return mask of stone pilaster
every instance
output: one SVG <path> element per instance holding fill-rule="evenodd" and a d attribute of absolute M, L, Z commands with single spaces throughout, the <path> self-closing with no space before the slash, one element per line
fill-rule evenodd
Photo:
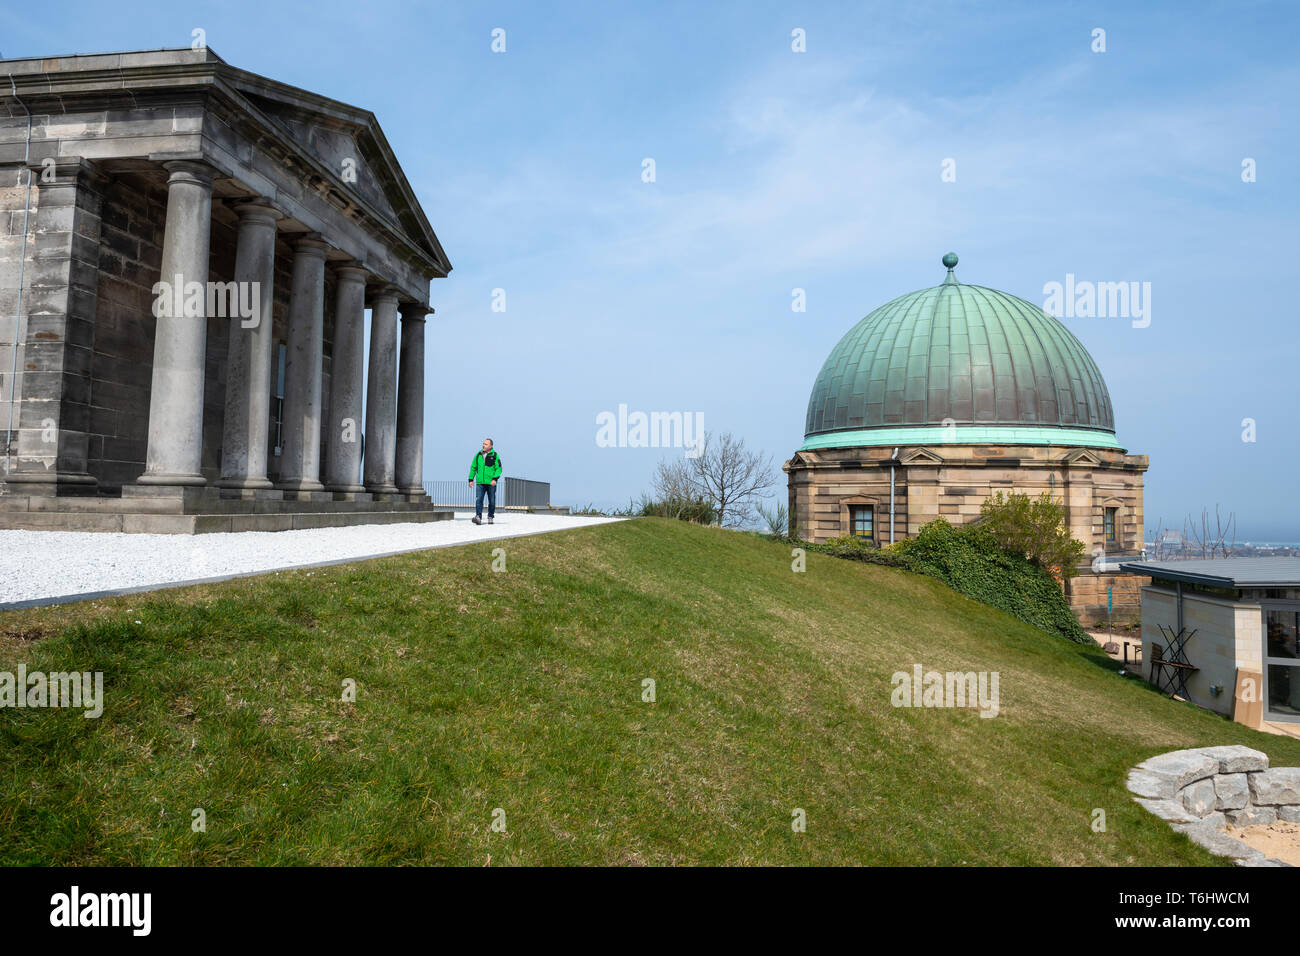
<path fill-rule="evenodd" d="M 236 489 L 269 489 L 273 486 L 267 475 L 267 458 L 272 348 L 274 342 L 272 309 L 277 222 L 281 215 L 264 200 L 234 207 L 240 218 L 236 254 L 235 279 L 239 301 L 256 303 L 257 314 L 249 319 L 232 310 L 229 327 L 228 373 L 223 429 L 221 476 L 218 486 Z"/>
<path fill-rule="evenodd" d="M 320 479 L 320 454 L 324 302 L 324 277 L 326 244 L 314 233 L 295 242 L 291 290 L 290 323 L 286 359 L 282 454 L 282 464 L 278 486 L 288 492 L 314 492 L 324 490 Z"/>
<path fill-rule="evenodd" d="M 7 481 L 12 492 L 42 495 L 96 494 L 96 479 L 87 472 L 91 407 L 91 371 L 98 282 L 102 177 L 91 162 L 75 156 L 28 170 L 38 188 L 34 221 L 35 243 L 29 247 L 28 285 L 23 302 L 26 324 L 23 348 L 22 398 L 14 420 L 17 427 L 17 454 Z"/>
<path fill-rule="evenodd" d="M 401 304 L 401 339 L 396 428 L 395 481 L 401 493 L 408 495 L 422 495 L 424 383 L 425 359 L 425 317 L 430 311 L 427 306 L 412 302 Z"/>
<path fill-rule="evenodd" d="M 366 271 L 353 266 L 343 266 L 336 270 L 337 282 L 328 422 L 325 439 L 326 446 L 325 483 L 327 490 L 337 493 L 354 494 L 366 491 L 361 482 L 365 289 Z"/>
<path fill-rule="evenodd" d="M 200 486 L 207 484 L 201 473 L 203 397 L 204 391 L 206 344 L 206 288 L 208 280 L 213 169 L 202 162 L 174 161 L 163 164 L 169 173 L 166 223 L 159 283 L 154 287 L 156 324 L 150 401 L 146 471 L 136 480 L 143 485 Z M 189 310 L 199 314 L 187 314 L 186 302 L 203 304 Z"/>
<path fill-rule="evenodd" d="M 376 295 L 371 303 L 372 317 L 368 373 L 364 463 L 364 479 L 367 490 L 377 494 L 396 494 L 395 471 L 397 322 L 397 292 L 387 287 Z"/>

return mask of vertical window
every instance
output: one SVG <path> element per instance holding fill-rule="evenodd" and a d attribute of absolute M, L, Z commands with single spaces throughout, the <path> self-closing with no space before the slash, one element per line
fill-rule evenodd
<path fill-rule="evenodd" d="M 874 539 L 874 510 L 872 506 L 850 506 L 851 526 L 851 535 L 870 539 Z"/>
<path fill-rule="evenodd" d="M 1266 718 L 1294 721 L 1300 718 L 1300 645 L 1296 642 L 1300 631 L 1300 613 L 1292 601 L 1285 605 L 1263 606 L 1264 624 L 1264 655 L 1266 698 Z"/>
<path fill-rule="evenodd" d="M 287 352 L 285 343 L 278 343 L 277 362 L 275 373 L 275 384 L 271 403 L 272 419 L 273 455 L 280 456 L 282 448 L 282 434 L 285 388 L 285 372 Z"/>
<path fill-rule="evenodd" d="M 1116 540 L 1116 522 L 1118 509 L 1114 507 L 1108 507 L 1104 509 L 1103 525 L 1104 539 L 1107 543 L 1114 543 Z"/>

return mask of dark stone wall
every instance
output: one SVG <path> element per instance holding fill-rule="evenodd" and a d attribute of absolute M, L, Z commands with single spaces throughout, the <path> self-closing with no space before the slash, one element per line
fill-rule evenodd
<path fill-rule="evenodd" d="M 103 190 L 101 217 L 99 299 L 97 308 L 92 369 L 89 459 L 87 469 L 99 481 L 101 493 L 112 493 L 144 472 L 155 322 L 152 312 L 152 286 L 159 279 L 165 218 L 165 190 L 139 177 L 113 177 Z"/>
<path fill-rule="evenodd" d="M 155 326 L 153 284 L 159 280 L 166 215 L 166 183 L 137 176 L 114 177 L 104 188 L 100 250 L 100 282 L 92 367 L 89 472 L 99 480 L 101 493 L 115 494 L 145 471 Z M 229 318 L 207 318 L 202 471 L 211 482 L 219 478 L 227 378 Z M 209 267 L 209 281 L 234 281 L 238 216 L 219 202 L 214 202 Z M 293 254 L 290 243 L 277 241 L 272 322 L 275 336 L 271 366 L 272 392 L 274 396 L 278 345 L 287 341 Z M 335 284 L 331 270 L 327 269 L 323 401 L 327 402 Z M 279 458 L 273 454 L 274 428 L 272 423 L 268 443 L 268 470 L 273 481 L 279 473 Z"/>

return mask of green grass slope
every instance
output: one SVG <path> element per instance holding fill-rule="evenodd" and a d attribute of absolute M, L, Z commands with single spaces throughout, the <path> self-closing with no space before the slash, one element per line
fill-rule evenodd
<path fill-rule="evenodd" d="M 96 721 L 71 711 L 0 709 L 0 862 L 78 864 L 1199 864 L 1217 862 L 1130 801 L 1122 783 L 1128 767 L 1155 753 L 1195 745 L 1243 743 L 1269 752 L 1275 765 L 1300 765 L 1300 741 L 1261 735 L 1119 677 L 1101 653 L 1065 643 L 918 575 L 809 553 L 806 573 L 792 573 L 790 548 L 750 536 L 662 520 L 643 520 L 67 607 L 0 613 L 0 669 L 103 670 L 106 710 Z M 1000 672 L 1001 714 L 990 720 L 971 710 L 892 707 L 890 676 L 918 663 L 928 670 Z M 791 830 L 794 808 L 806 811 L 806 833 Z M 341 700 L 344 680 L 356 681 L 356 703 Z M 642 702 L 645 678 L 656 681 L 656 702 Z M 495 548 L 505 549 L 505 572 L 491 570 Z M 196 807 L 206 814 L 206 833 L 191 829 Z M 1105 833 L 1091 827 L 1098 807 L 1106 812 Z"/>

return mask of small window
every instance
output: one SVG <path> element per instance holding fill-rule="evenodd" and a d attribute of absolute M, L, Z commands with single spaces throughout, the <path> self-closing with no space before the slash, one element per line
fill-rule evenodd
<path fill-rule="evenodd" d="M 1118 509 L 1115 507 L 1107 507 L 1104 509 L 1103 524 L 1104 540 L 1108 543 L 1114 543 L 1116 540 L 1116 522 Z"/>
<path fill-rule="evenodd" d="M 287 349 L 285 343 L 278 343 L 276 368 L 274 369 L 275 381 L 271 403 L 273 448 L 273 456 L 281 456 L 282 448 Z"/>
<path fill-rule="evenodd" d="M 870 539 L 874 539 L 874 510 L 872 506 L 850 506 L 851 526 L 851 535 Z"/>

